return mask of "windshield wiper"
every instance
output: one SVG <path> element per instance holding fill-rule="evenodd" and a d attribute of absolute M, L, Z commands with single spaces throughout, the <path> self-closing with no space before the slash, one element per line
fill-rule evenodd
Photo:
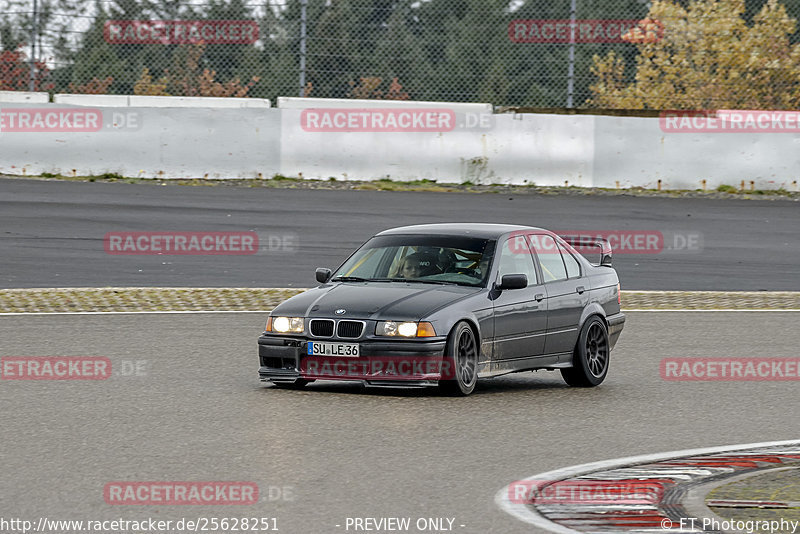
<path fill-rule="evenodd" d="M 399 281 L 413 283 L 434 284 L 439 285 L 464 285 L 466 284 L 453 281 L 436 280 L 414 279 L 409 279 L 395 278 L 386 280 Z"/>
<path fill-rule="evenodd" d="M 338 276 L 330 280 L 332 281 L 357 282 L 391 282 L 398 281 L 405 282 L 409 280 L 400 278 L 365 278 L 353 276 Z"/>
<path fill-rule="evenodd" d="M 362 278 L 363 277 L 349 276 L 339 276 L 332 278 L 331 281 L 357 282 L 363 282 L 370 281 L 370 279 Z"/>

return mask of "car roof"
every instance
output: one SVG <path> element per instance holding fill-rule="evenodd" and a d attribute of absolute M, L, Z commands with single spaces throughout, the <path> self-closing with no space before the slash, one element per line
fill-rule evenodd
<path fill-rule="evenodd" d="M 427 224 L 406 226 L 385 230 L 376 235 L 420 234 L 425 235 L 444 235 L 467 236 L 488 239 L 496 239 L 507 233 L 523 231 L 535 231 L 544 230 L 540 228 L 518 225 L 483 223 L 443 223 L 439 224 Z"/>

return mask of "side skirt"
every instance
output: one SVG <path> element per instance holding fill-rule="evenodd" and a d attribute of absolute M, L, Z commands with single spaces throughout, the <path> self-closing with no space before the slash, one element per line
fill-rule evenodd
<path fill-rule="evenodd" d="M 565 352 L 538 356 L 500 360 L 484 366 L 479 373 L 479 378 L 499 376 L 516 372 L 541 369 L 560 369 L 573 367 L 572 360 L 573 356 L 571 352 Z"/>

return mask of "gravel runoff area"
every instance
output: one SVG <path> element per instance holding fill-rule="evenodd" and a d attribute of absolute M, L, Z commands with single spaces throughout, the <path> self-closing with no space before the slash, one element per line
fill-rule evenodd
<path fill-rule="evenodd" d="M 522 185 L 514 185 L 506 183 L 477 183 L 469 182 L 455 183 L 426 180 L 400 181 L 388 179 L 379 179 L 367 181 L 332 178 L 328 180 L 308 179 L 301 177 L 287 177 L 279 175 L 254 179 L 197 178 L 169 180 L 125 177 L 111 172 L 97 176 L 66 176 L 49 174 L 42 176 L 24 176 L 0 174 L 4 178 L 94 182 L 115 182 L 189 186 L 244 187 L 294 189 L 363 190 L 478 193 L 526 195 L 607 196 L 668 197 L 683 198 L 773 200 L 800 201 L 800 192 L 795 180 L 790 190 L 783 189 L 771 190 L 756 190 L 752 184 L 743 182 L 721 186 L 715 189 L 677 190 L 646 189 L 641 187 L 621 188 L 578 187 L 565 182 L 564 186 L 551 186 L 537 185 L 534 180 Z"/>
<path fill-rule="evenodd" d="M 284 300 L 306 290 L 295 288 L 181 288 L 135 287 L 120 288 L 97 288 L 0 289 L 0 313 L 124 312 L 235 311 L 268 311 Z M 725 292 L 703 291 L 622 291 L 623 310 L 763 310 L 800 311 L 800 292 Z"/>
<path fill-rule="evenodd" d="M 770 470 L 716 488 L 706 496 L 706 503 L 712 511 L 725 520 L 746 521 L 779 521 L 783 519 L 787 521 L 800 521 L 800 462 L 794 469 L 782 470 Z M 728 501 L 728 506 L 714 506 L 714 501 Z M 790 529 L 773 534 L 792 533 Z"/>

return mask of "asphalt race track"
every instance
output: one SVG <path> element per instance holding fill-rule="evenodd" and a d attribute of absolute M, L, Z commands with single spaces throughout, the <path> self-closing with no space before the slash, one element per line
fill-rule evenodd
<path fill-rule="evenodd" d="M 281 389 L 257 381 L 257 337 L 264 327 L 265 313 L 30 315 L 0 317 L 0 357 L 88 356 L 109 358 L 113 375 L 104 380 L 0 380 L 0 520 L 170 520 L 210 518 L 270 518 L 283 534 L 345 533 L 349 518 L 433 518 L 464 534 L 542 532 L 502 511 L 494 501 L 497 491 L 518 479 L 570 465 L 648 453 L 796 438 L 797 381 L 678 382 L 661 379 L 658 363 L 669 357 L 796 357 L 797 312 L 630 312 L 606 381 L 597 389 L 566 388 L 558 373 L 524 373 L 481 382 L 472 397 L 448 398 L 433 390 L 365 389 L 354 383 L 315 383 L 301 391 Z M 380 229 L 406 224 L 452 221 L 513 222 L 564 231 L 593 230 L 662 232 L 665 249 L 651 254 L 614 254 L 623 289 L 712 290 L 797 290 L 800 247 L 798 206 L 795 202 L 654 198 L 373 192 L 52 182 L 0 179 L 0 288 L 131 286 L 194 287 L 306 287 L 312 285 L 315 266 L 336 266 L 356 246 Z M 115 256 L 104 252 L 103 236 L 116 231 L 256 231 L 260 250 L 251 256 Z M 117 505 L 108 503 L 103 488 L 115 482 L 241 481 L 259 486 L 259 503 L 236 506 Z M 674 245 L 694 235 L 694 250 L 675 250 Z"/>
<path fill-rule="evenodd" d="M 335 267 L 359 244 L 380 230 L 399 225 L 433 222 L 500 222 L 533 225 L 559 231 L 629 231 L 662 232 L 663 250 L 645 254 L 615 253 L 614 262 L 625 290 L 797 290 L 800 259 L 800 206 L 791 201 L 775 201 L 573 196 L 556 196 L 312 190 L 229 187 L 189 187 L 112 183 L 81 183 L 0 179 L 0 288 L 129 286 L 260 287 L 307 287 L 314 284 L 313 271 L 316 266 Z M 253 256 L 164 256 L 158 255 L 116 256 L 105 253 L 102 240 L 108 231 L 247 231 L 258 233 L 261 250 Z"/>
<path fill-rule="evenodd" d="M 304 391 L 283 390 L 257 382 L 256 339 L 266 318 L 261 314 L 5 316 L 0 319 L 1 354 L 28 356 L 73 355 L 110 357 L 115 374 L 103 381 L 0 381 L 2 443 L 2 516 L 77 520 L 221 517 L 276 517 L 282 534 L 344 532 L 346 517 L 454 517 L 454 532 L 475 533 L 543 532 L 502 512 L 493 502 L 497 490 L 517 479 L 574 464 L 663 451 L 795 438 L 799 401 L 795 382 L 666 382 L 658 376 L 661 358 L 688 356 L 796 356 L 797 314 L 776 312 L 706 313 L 632 312 L 612 360 L 611 371 L 604 385 L 590 390 L 566 388 L 557 373 L 526 373 L 482 383 L 471 398 L 447 398 L 428 391 L 366 390 L 350 384 L 312 385 Z M 263 503 L 246 506 L 114 506 L 104 502 L 103 485 L 113 481 L 216 481 L 254 481 L 261 489 Z"/>

